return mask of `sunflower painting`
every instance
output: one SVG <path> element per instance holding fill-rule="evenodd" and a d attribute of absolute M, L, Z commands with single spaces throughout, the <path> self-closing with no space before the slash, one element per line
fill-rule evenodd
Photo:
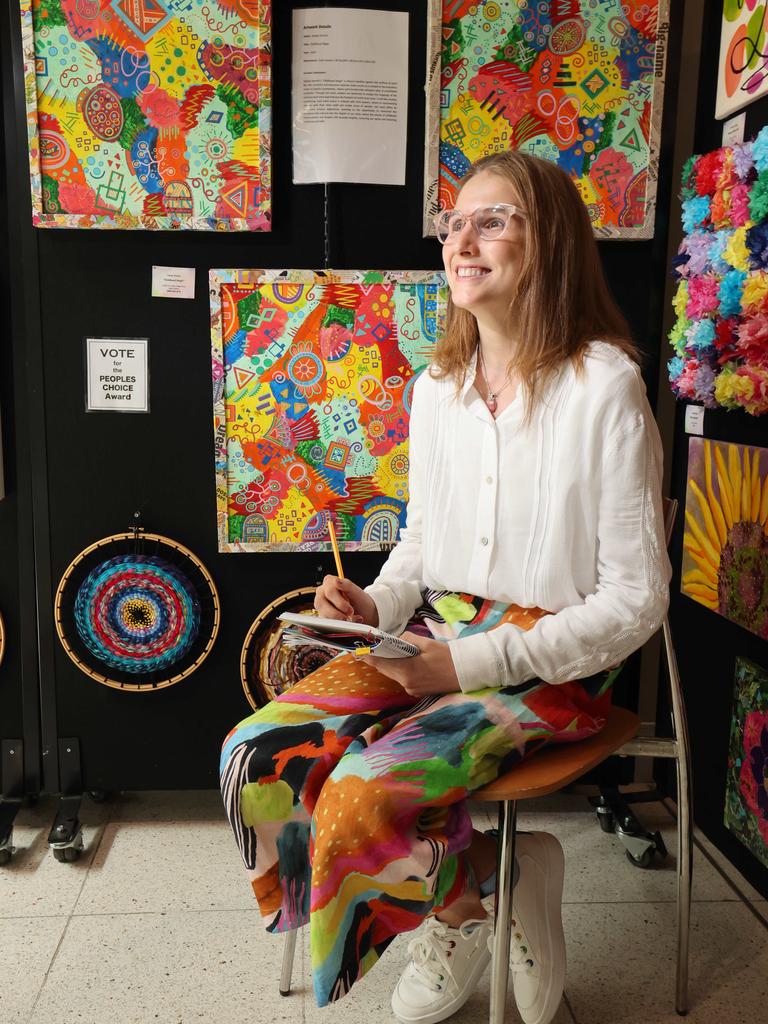
<path fill-rule="evenodd" d="M 768 469 L 768 449 L 758 448 L 691 438 L 689 445 L 688 483 L 686 497 L 684 548 L 681 589 L 684 594 L 762 638 L 768 639 Z"/>
<path fill-rule="evenodd" d="M 768 776 L 768 673 L 747 659 L 739 657 L 736 661 L 733 711 L 730 735 L 724 817 L 724 825 L 768 868 L 768 788 L 765 783 Z"/>

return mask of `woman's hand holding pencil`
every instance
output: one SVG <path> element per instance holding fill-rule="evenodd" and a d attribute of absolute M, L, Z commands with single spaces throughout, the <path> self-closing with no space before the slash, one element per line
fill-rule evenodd
<path fill-rule="evenodd" d="M 326 575 L 315 593 L 314 607 L 318 614 L 323 617 L 347 621 L 363 622 L 372 626 L 378 626 L 378 612 L 372 598 L 359 586 L 345 578 L 333 524 L 329 520 L 329 535 L 336 565 L 337 575 Z"/>

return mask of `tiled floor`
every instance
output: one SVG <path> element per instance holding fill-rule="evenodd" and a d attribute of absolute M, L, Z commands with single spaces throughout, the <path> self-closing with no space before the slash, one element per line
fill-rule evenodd
<path fill-rule="evenodd" d="M 216 792 L 124 794 L 98 806 L 86 798 L 82 812 L 87 849 L 75 864 L 57 863 L 45 845 L 55 806 L 51 800 L 20 812 L 14 833 L 16 855 L 0 872 L 0 1021 L 4 1024 L 254 1024 L 394 1021 L 389 1010 L 390 990 L 405 961 L 406 936 L 397 940 L 374 970 L 332 1009 L 318 1010 L 311 995 L 304 932 L 299 937 L 292 995 L 284 999 L 276 992 L 283 940 L 264 933 Z M 565 846 L 567 864 L 563 914 L 569 957 L 566 996 L 554 1024 L 662 1024 L 679 1020 L 673 1010 L 675 890 L 674 856 L 652 871 L 630 867 L 616 838 L 602 833 L 584 797 L 569 795 L 531 803 L 521 816 L 520 827 L 553 831 Z M 768 904 L 735 873 L 720 874 L 727 867 L 700 837 L 695 854 L 690 969 L 690 1021 L 740 1024 L 764 1019 L 768 995 Z M 639 813 L 647 827 L 662 829 L 670 851 L 675 849 L 675 826 L 665 806 L 644 805 Z M 458 1024 L 482 1024 L 486 1021 L 489 976 L 454 1020 Z M 519 1021 L 511 995 L 506 1020 Z M 480 808 L 477 821 L 485 828 L 486 813 Z"/>

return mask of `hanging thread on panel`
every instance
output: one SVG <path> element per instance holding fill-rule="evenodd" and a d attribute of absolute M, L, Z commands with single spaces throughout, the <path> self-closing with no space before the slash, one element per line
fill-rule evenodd
<path fill-rule="evenodd" d="M 330 269 L 330 235 L 329 212 L 329 183 L 325 181 L 324 186 L 324 269 Z M 327 8 L 330 5 L 326 2 L 323 6 Z"/>
<path fill-rule="evenodd" d="M 330 266 L 330 237 L 329 214 L 329 186 L 327 182 L 324 185 L 324 268 L 327 270 Z"/>

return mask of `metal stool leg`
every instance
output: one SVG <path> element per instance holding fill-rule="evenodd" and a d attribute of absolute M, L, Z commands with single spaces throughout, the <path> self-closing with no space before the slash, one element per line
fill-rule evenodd
<path fill-rule="evenodd" d="M 296 929 L 286 932 L 285 939 L 284 950 L 280 980 L 279 989 L 281 996 L 287 996 L 290 994 L 292 974 L 298 930 Z"/>
<path fill-rule="evenodd" d="M 678 877 L 677 900 L 677 960 L 676 983 L 676 1012 L 684 1016 L 688 1011 L 688 992 L 689 937 L 692 867 L 692 832 L 691 811 L 692 791 L 690 771 L 690 749 L 683 694 L 668 620 L 665 616 L 663 623 L 663 634 L 670 680 L 673 725 L 677 747 L 676 765 L 677 773 L 677 859 Z"/>
<path fill-rule="evenodd" d="M 688 993 L 689 931 L 690 919 L 692 856 L 690 806 L 689 801 L 689 788 L 685 783 L 688 769 L 681 755 L 677 761 L 678 795 L 677 827 L 678 837 L 677 945 L 676 998 L 676 1012 L 684 1016 L 688 1011 Z"/>
<path fill-rule="evenodd" d="M 516 823 L 517 801 L 499 801 L 499 845 L 495 907 L 495 918 L 491 969 L 490 1014 L 490 1024 L 504 1024 L 509 975 L 509 965 L 511 932 Z"/>

